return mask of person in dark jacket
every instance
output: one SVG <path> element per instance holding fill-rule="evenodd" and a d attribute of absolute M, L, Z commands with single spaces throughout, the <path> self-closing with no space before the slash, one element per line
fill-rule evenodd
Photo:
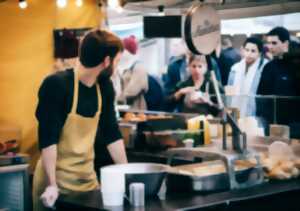
<path fill-rule="evenodd" d="M 267 34 L 267 38 L 268 48 L 273 57 L 272 61 L 265 65 L 262 73 L 260 82 L 258 87 L 257 94 L 265 96 L 270 95 L 275 95 L 276 101 L 273 99 L 259 98 L 257 101 L 257 116 L 261 117 L 265 123 L 266 132 L 268 133 L 268 125 L 272 123 L 283 124 L 292 126 L 298 122 L 300 122 L 299 103 L 294 97 L 300 97 L 299 80 L 296 75 L 299 73 L 299 66 L 295 65 L 289 58 L 284 56 L 288 54 L 289 48 L 290 35 L 286 28 L 280 27 L 276 27 Z"/>
<path fill-rule="evenodd" d="M 220 70 L 221 77 L 222 83 L 223 86 L 227 85 L 228 78 L 231 70 L 231 68 L 233 65 L 241 60 L 241 56 L 238 50 L 234 48 L 233 48 L 231 40 L 228 38 L 224 38 L 226 39 L 222 40 L 222 48 L 223 48 L 218 59 L 217 59 Z"/>
<path fill-rule="evenodd" d="M 171 95 L 175 88 L 178 83 L 186 80 L 189 76 L 189 72 L 187 70 L 186 72 L 187 62 L 186 63 L 187 58 L 186 55 L 182 55 L 182 56 L 176 58 L 172 58 L 169 65 L 168 66 L 167 73 L 163 76 L 164 86 L 165 95 L 167 96 Z M 170 112 L 174 110 L 175 109 L 173 105 L 168 103 L 164 106 L 166 107 L 165 110 Z"/>

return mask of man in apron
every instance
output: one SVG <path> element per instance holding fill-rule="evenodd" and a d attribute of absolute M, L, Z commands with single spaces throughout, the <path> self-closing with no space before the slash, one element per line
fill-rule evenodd
<path fill-rule="evenodd" d="M 34 175 L 33 184 L 33 204 L 34 210 L 44 210 L 48 207 L 53 207 L 57 198 L 60 193 L 67 194 L 78 191 L 90 191 L 98 188 L 99 186 L 94 168 L 94 149 L 95 137 L 101 137 L 101 141 L 104 141 L 112 158 L 115 163 L 126 163 L 127 159 L 123 141 L 117 123 L 114 107 L 114 95 L 113 88 L 110 77 L 120 58 L 123 48 L 121 40 L 112 33 L 102 30 L 95 30 L 88 33 L 81 42 L 79 49 L 79 58 L 75 68 L 50 75 L 43 81 L 39 91 L 39 100 L 36 112 L 36 116 L 39 123 L 38 134 L 39 132 L 39 146 L 41 150 L 41 157 L 37 164 Z"/>

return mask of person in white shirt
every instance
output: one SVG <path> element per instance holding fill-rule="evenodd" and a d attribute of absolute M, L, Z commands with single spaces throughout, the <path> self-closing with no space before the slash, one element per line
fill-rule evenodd
<path fill-rule="evenodd" d="M 250 37 L 246 39 L 243 45 L 243 51 L 244 58 L 239 62 L 233 65 L 229 76 L 227 86 L 231 87 L 232 93 L 234 96 L 229 104 L 231 108 L 232 107 L 238 108 L 240 112 L 240 117 L 254 116 L 256 111 L 255 101 L 255 97 L 263 68 L 268 61 L 268 60 L 264 58 L 263 45 L 262 41 L 255 37 Z"/>

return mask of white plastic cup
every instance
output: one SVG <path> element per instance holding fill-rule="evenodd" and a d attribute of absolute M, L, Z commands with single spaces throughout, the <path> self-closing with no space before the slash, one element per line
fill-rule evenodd
<path fill-rule="evenodd" d="M 183 142 L 186 148 L 192 148 L 194 144 L 194 140 L 192 139 L 187 139 L 183 140 Z"/>
<path fill-rule="evenodd" d="M 102 195 L 102 201 L 104 206 L 121 206 L 123 205 L 124 197 L 124 192 L 113 192 L 101 191 Z"/>
<path fill-rule="evenodd" d="M 101 191 L 104 192 L 125 192 L 125 177 L 124 172 L 121 171 L 115 168 L 109 167 L 105 167 L 101 168 Z"/>

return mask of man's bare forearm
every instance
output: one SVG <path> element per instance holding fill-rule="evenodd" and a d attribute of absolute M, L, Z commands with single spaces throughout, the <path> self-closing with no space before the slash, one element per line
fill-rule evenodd
<path fill-rule="evenodd" d="M 42 150 L 42 164 L 45 172 L 48 179 L 48 185 L 55 186 L 57 186 L 56 181 L 56 169 L 57 151 L 57 145 L 52 145 L 47 147 Z"/>
<path fill-rule="evenodd" d="M 117 141 L 108 145 L 107 147 L 110 154 L 113 160 L 116 164 L 128 163 L 123 139 L 121 139 Z"/>

